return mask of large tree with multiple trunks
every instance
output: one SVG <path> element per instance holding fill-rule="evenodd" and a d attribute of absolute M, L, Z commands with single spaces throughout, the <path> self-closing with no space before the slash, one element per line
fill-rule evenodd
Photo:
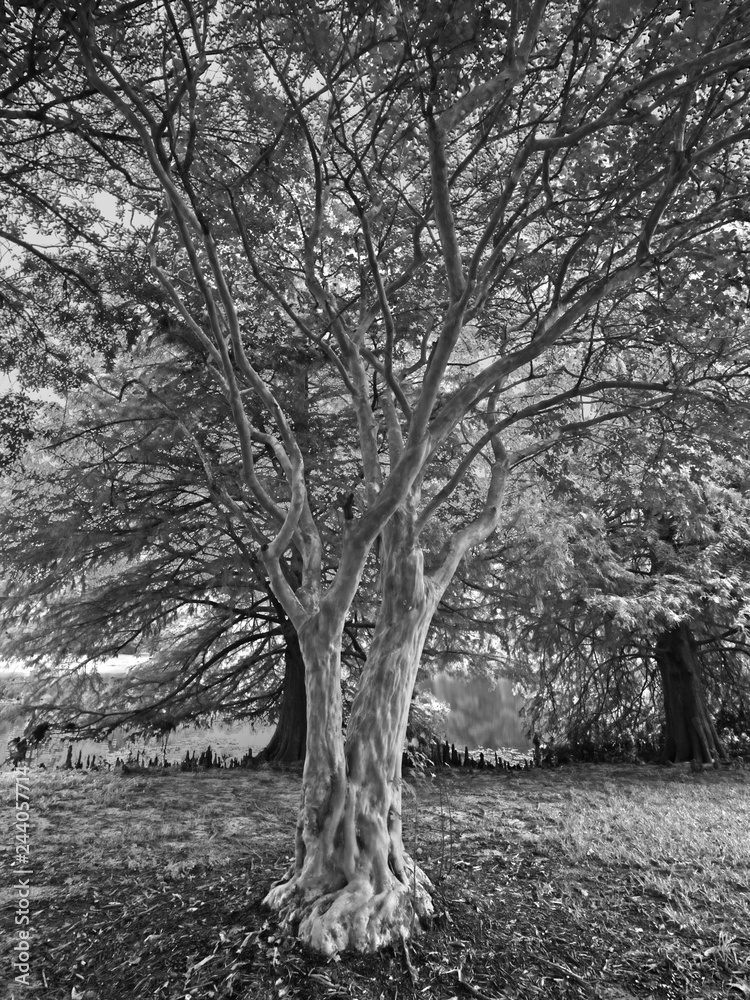
<path fill-rule="evenodd" d="M 102 241 L 139 240 L 152 272 L 230 408 L 243 470 L 239 493 L 228 489 L 188 424 L 186 429 L 212 497 L 266 571 L 273 592 L 297 632 L 307 671 L 307 749 L 293 863 L 265 900 L 285 925 L 322 953 L 374 949 L 410 931 L 431 913 L 429 881 L 404 850 L 401 826 L 401 754 L 412 688 L 431 619 L 464 556 L 490 536 L 500 521 L 503 495 L 517 465 L 585 430 L 678 390 L 677 376 L 646 378 L 615 359 L 645 350 L 637 329 L 616 321 L 635 295 L 659 300 L 709 242 L 728 260 L 745 251 L 750 46 L 750 4 L 727 1 L 689 9 L 672 2 L 626 3 L 559 0 L 416 3 L 215 3 L 192 0 L 120 3 L 58 2 L 16 17 L 18 69 L 1 113 L 60 159 L 56 176 L 74 162 L 68 198 L 105 189 L 120 208 Z M 333 483 L 305 463 L 309 443 L 294 422 L 300 383 L 264 378 L 261 355 L 266 337 L 307 356 L 304 399 L 339 430 L 340 481 Z M 380 598 L 372 640 L 343 733 L 341 644 L 344 625 L 368 565 L 377 568 Z M 591 406 L 571 418 L 570 403 L 583 397 Z M 461 519 L 440 517 L 449 502 Z M 87 237 L 69 230 L 68 248 Z"/>

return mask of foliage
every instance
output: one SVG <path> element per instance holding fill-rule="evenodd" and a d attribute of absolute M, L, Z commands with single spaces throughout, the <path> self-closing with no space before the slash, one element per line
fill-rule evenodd
<path fill-rule="evenodd" d="M 4 657 L 35 668 L 22 696 L 26 710 L 82 732 L 106 732 L 120 725 L 165 731 L 183 722 L 219 714 L 227 718 L 275 718 L 282 695 L 285 651 L 297 636 L 268 584 L 262 565 L 247 549 L 207 487 L 201 461 L 208 462 L 232 494 L 239 495 L 241 461 L 228 428 L 225 403 L 208 382 L 204 367 L 193 362 L 173 330 L 168 345 L 144 339 L 136 351 L 67 399 L 64 409 L 51 403 L 23 469 L 5 480 L 2 527 L 4 579 L 0 649 Z M 364 625 L 354 617 L 348 627 L 345 651 L 350 686 L 359 672 Z M 123 679 L 101 683 L 97 663 L 131 653 L 139 659 Z M 309 463 L 332 466 L 328 428 L 312 425 Z M 277 372 L 292 364 L 270 345 L 265 364 Z M 191 401 L 200 398 L 200 416 Z M 301 415 L 303 400 L 294 400 Z"/>
<path fill-rule="evenodd" d="M 185 22 L 169 15 L 151 32 L 151 7 L 105 5 L 95 16 L 83 6 L 65 12 L 62 36 L 53 32 L 57 10 L 16 18 L 5 117 L 23 129 L 6 157 L 14 163 L 24 141 L 43 148 L 46 165 L 68 148 L 67 182 L 106 189 L 127 225 L 111 223 L 100 236 L 107 253 L 131 238 L 150 246 L 156 275 L 213 365 L 218 362 L 195 327 L 207 294 L 196 271 L 189 292 L 183 267 L 224 268 L 241 327 L 258 329 L 250 298 L 260 296 L 267 318 L 293 320 L 284 335 L 341 378 L 350 363 L 337 323 L 355 328 L 362 295 L 369 346 L 361 359 L 376 381 L 373 399 L 379 421 L 389 392 L 400 409 L 417 399 L 433 335 L 439 333 L 445 261 L 459 250 L 473 274 L 475 292 L 435 401 L 435 457 L 448 475 L 443 503 L 455 499 L 458 512 L 475 503 L 449 478 L 466 455 L 461 434 L 476 444 L 486 428 L 481 413 L 469 415 L 507 373 L 520 373 L 502 395 L 506 428 L 536 416 L 517 443 L 573 430 L 561 416 L 571 399 L 613 391 L 600 377 L 613 354 L 621 366 L 644 357 L 638 329 L 621 326 L 612 334 L 620 287 L 630 280 L 661 302 L 661 289 L 683 287 L 687 267 L 697 275 L 684 308 L 703 300 L 709 275 L 742 289 L 743 178 L 732 159 L 743 155 L 744 97 L 743 7 L 729 5 L 683 19 L 666 6 L 623 8 L 537 4 L 519 43 L 520 12 L 498 13 L 488 5 L 391 10 L 388 4 L 342 12 L 338 21 L 316 5 L 281 4 L 270 18 L 250 8 L 215 20 L 211 7 L 184 5 Z M 452 248 L 430 166 L 430 121 L 445 133 L 448 194 L 459 208 L 457 246 Z M 57 204 L 68 246 L 80 246 L 74 232 L 96 233 L 100 218 L 80 216 Z M 188 233 L 195 220 L 208 227 L 222 257 L 212 260 L 211 243 Z M 116 149 L 110 162 L 94 155 L 105 128 Z M 165 189 L 175 216 L 152 208 Z M 620 373 L 621 391 L 640 375 L 633 370 Z M 74 114 L 80 143 L 62 128 Z M 169 164 L 173 181 L 164 176 L 154 156 Z M 433 476 L 429 500 L 439 495 L 439 476 Z M 354 510 L 362 514 L 371 500 L 360 498 Z M 37 172 L 34 187 L 51 189 Z M 250 333 L 245 349 L 257 361 Z M 386 309 L 379 286 L 394 300 Z M 145 130 L 163 120 L 151 140 Z"/>
<path fill-rule="evenodd" d="M 202 371 L 169 352 L 151 349 L 67 399 L 65 410 L 48 406 L 46 443 L 8 483 L 3 500 L 3 546 L 5 567 L 3 653 L 37 669 L 25 697 L 29 709 L 83 730 L 109 730 L 123 723 L 167 729 L 185 720 L 220 712 L 228 716 L 268 714 L 280 698 L 286 619 L 231 528 L 213 505 L 191 437 L 233 483 L 238 460 L 226 435 L 223 400 L 210 391 Z M 102 660 L 135 651 L 141 662 L 121 681 L 103 686 L 91 666 Z M 195 411 L 184 412 L 183 399 L 201 391 L 202 419 L 195 427 Z"/>
<path fill-rule="evenodd" d="M 687 622 L 696 641 L 710 704 L 720 727 L 746 732 L 750 689 L 747 636 L 750 611 L 748 504 L 744 418 L 732 424 L 713 422 L 711 412 L 692 406 L 684 412 L 670 410 L 608 429 L 608 437 L 561 460 L 548 458 L 539 466 L 540 498 L 515 525 L 514 560 L 523 567 L 503 584 L 513 607 L 526 606 L 514 640 L 516 656 L 528 663 L 538 687 L 529 716 L 530 728 L 571 744 L 616 742 L 629 732 L 629 740 L 657 746 L 663 724 L 661 683 L 654 655 L 660 636 L 680 622 Z"/>

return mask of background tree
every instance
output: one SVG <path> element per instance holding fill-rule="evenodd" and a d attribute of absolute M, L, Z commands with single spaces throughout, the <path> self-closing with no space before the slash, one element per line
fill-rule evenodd
<path fill-rule="evenodd" d="M 528 622 L 515 634 L 515 649 L 540 683 L 531 711 L 531 726 L 560 741 L 592 747 L 652 733 L 657 744 L 661 730 L 662 759 L 673 761 L 726 759 L 726 749 L 714 724 L 746 728 L 749 686 L 747 632 L 750 598 L 748 574 L 746 414 L 735 409 L 733 423 L 719 421 L 731 411 L 717 412 L 692 398 L 689 404 L 609 428 L 606 438 L 559 462 L 549 458 L 539 470 L 545 483 L 540 494 L 530 487 L 526 517 L 506 539 L 528 571 L 512 574 L 496 592 L 496 614 L 507 619 L 504 600 Z"/>
<path fill-rule="evenodd" d="M 226 404 L 207 378 L 203 363 L 186 349 L 178 327 L 164 331 L 164 314 L 154 308 L 153 328 L 109 373 L 92 376 L 61 404 L 46 405 L 47 417 L 23 469 L 6 478 L 2 525 L 4 578 L 1 653 L 36 669 L 24 687 L 20 711 L 86 735 L 103 735 L 120 726 L 165 731 L 182 723 L 213 717 L 276 720 L 276 729 L 261 759 L 287 762 L 304 760 L 306 721 L 304 666 L 295 630 L 269 587 L 262 564 L 249 553 L 224 510 L 215 506 L 190 437 L 232 493 L 238 494 L 242 463 L 226 425 Z M 299 437 L 307 436 L 307 469 L 328 468 L 334 482 L 344 474 L 332 456 L 337 438 L 323 422 L 309 423 L 298 359 L 291 358 L 271 341 L 265 345 L 264 365 L 271 378 L 284 371 L 298 390 L 289 398 Z M 346 623 L 344 653 L 351 686 L 363 660 L 368 615 Z M 140 657 L 123 678 L 102 683 L 95 664 L 131 652 Z M 338 511 L 347 496 L 334 492 L 331 506 Z"/>
<path fill-rule="evenodd" d="M 225 405 L 206 380 L 205 372 L 173 344 L 169 347 L 143 347 L 141 358 L 129 360 L 66 398 L 65 408 L 49 404 L 45 445 L 36 445 L 36 458 L 7 480 L 3 498 L 3 655 L 36 668 L 24 692 L 24 710 L 85 735 L 102 735 L 121 725 L 166 730 L 181 723 L 220 714 L 229 718 L 277 718 L 277 729 L 264 755 L 271 760 L 303 760 L 305 733 L 304 667 L 296 634 L 267 584 L 261 564 L 252 560 L 223 512 L 216 512 L 184 423 L 192 419 L 203 450 L 236 492 L 239 460 L 225 434 Z M 102 684 L 94 664 L 124 653 L 138 653 L 140 661 L 121 679 Z M 202 399 L 202 418 L 181 409 L 184 398 Z"/>
<path fill-rule="evenodd" d="M 140 229 L 154 275 L 201 350 L 233 417 L 244 478 L 236 498 L 205 461 L 207 485 L 263 562 L 275 595 L 296 628 L 305 661 L 308 699 L 307 752 L 293 866 L 266 901 L 311 946 L 326 953 L 380 947 L 431 913 L 428 883 L 402 849 L 400 759 L 411 692 L 432 615 L 464 556 L 497 528 L 509 471 L 575 430 L 676 391 L 676 385 L 599 377 L 590 364 L 592 342 L 613 356 L 644 351 L 638 336 L 602 325 L 635 295 L 658 297 L 660 285 L 712 239 L 729 257 L 744 247 L 748 78 L 748 5 L 725 2 L 686 18 L 667 2 L 621 9 L 608 3 L 413 4 L 329 5 L 282 3 L 270 14 L 264 5 L 213 5 L 185 2 L 159 8 L 111 3 L 51 6 L 78 55 L 11 96 L 12 111 L 34 123 L 52 93 L 68 94 L 76 115 L 75 142 L 97 152 L 97 134 L 113 137 L 100 159 L 101 176 L 118 197 L 148 217 Z M 321 393 L 320 411 L 341 424 L 341 453 L 361 480 L 335 522 L 324 484 L 309 474 L 282 389 L 262 376 L 254 330 L 284 317 L 287 341 L 314 353 L 310 384 L 338 384 L 340 404 Z M 343 740 L 341 635 L 373 549 L 383 599 Z M 477 489 L 463 503 L 464 521 L 448 530 L 438 520 L 442 505 L 469 480 Z M 596 412 L 570 422 L 569 405 L 576 397 L 594 401 Z M 253 306 L 262 293 L 276 305 L 263 318 Z M 273 458 L 256 466 L 255 448 Z M 305 157 L 289 157 L 300 138 Z M 293 554 L 299 574 L 285 571 Z"/>

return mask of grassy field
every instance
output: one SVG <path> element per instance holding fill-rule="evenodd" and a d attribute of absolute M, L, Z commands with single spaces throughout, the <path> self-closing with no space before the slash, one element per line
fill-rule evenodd
<path fill-rule="evenodd" d="M 750 769 L 692 773 L 686 768 L 599 766 L 548 771 L 454 774 L 411 780 L 405 795 L 405 838 L 436 886 L 436 921 L 411 947 L 327 963 L 278 938 L 260 902 L 269 884 L 283 873 L 289 857 L 300 779 L 297 773 L 267 770 L 188 774 L 155 772 L 125 776 L 67 772 L 30 773 L 30 986 L 13 984 L 14 917 L 19 911 L 14 869 L 15 778 L 5 770 L 0 779 L 3 795 L 2 882 L 1 997 L 102 1000 L 203 1000 L 207 998 L 385 998 L 551 1000 L 556 998 L 700 1000 L 739 1000 L 750 995 Z"/>

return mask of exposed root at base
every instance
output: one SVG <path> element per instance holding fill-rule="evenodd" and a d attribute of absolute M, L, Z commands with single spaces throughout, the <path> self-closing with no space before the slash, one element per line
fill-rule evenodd
<path fill-rule="evenodd" d="M 310 891 L 303 887 L 303 873 L 295 875 L 288 881 L 273 887 L 264 899 L 264 904 L 277 913 L 283 926 L 296 929 L 296 937 L 312 949 L 329 957 L 344 951 L 373 952 L 387 945 L 410 937 L 431 920 L 433 913 L 430 881 L 422 871 L 408 863 L 409 879 L 408 887 L 394 878 L 391 886 L 378 893 L 367 879 L 354 880 L 339 890 L 310 898 Z"/>

